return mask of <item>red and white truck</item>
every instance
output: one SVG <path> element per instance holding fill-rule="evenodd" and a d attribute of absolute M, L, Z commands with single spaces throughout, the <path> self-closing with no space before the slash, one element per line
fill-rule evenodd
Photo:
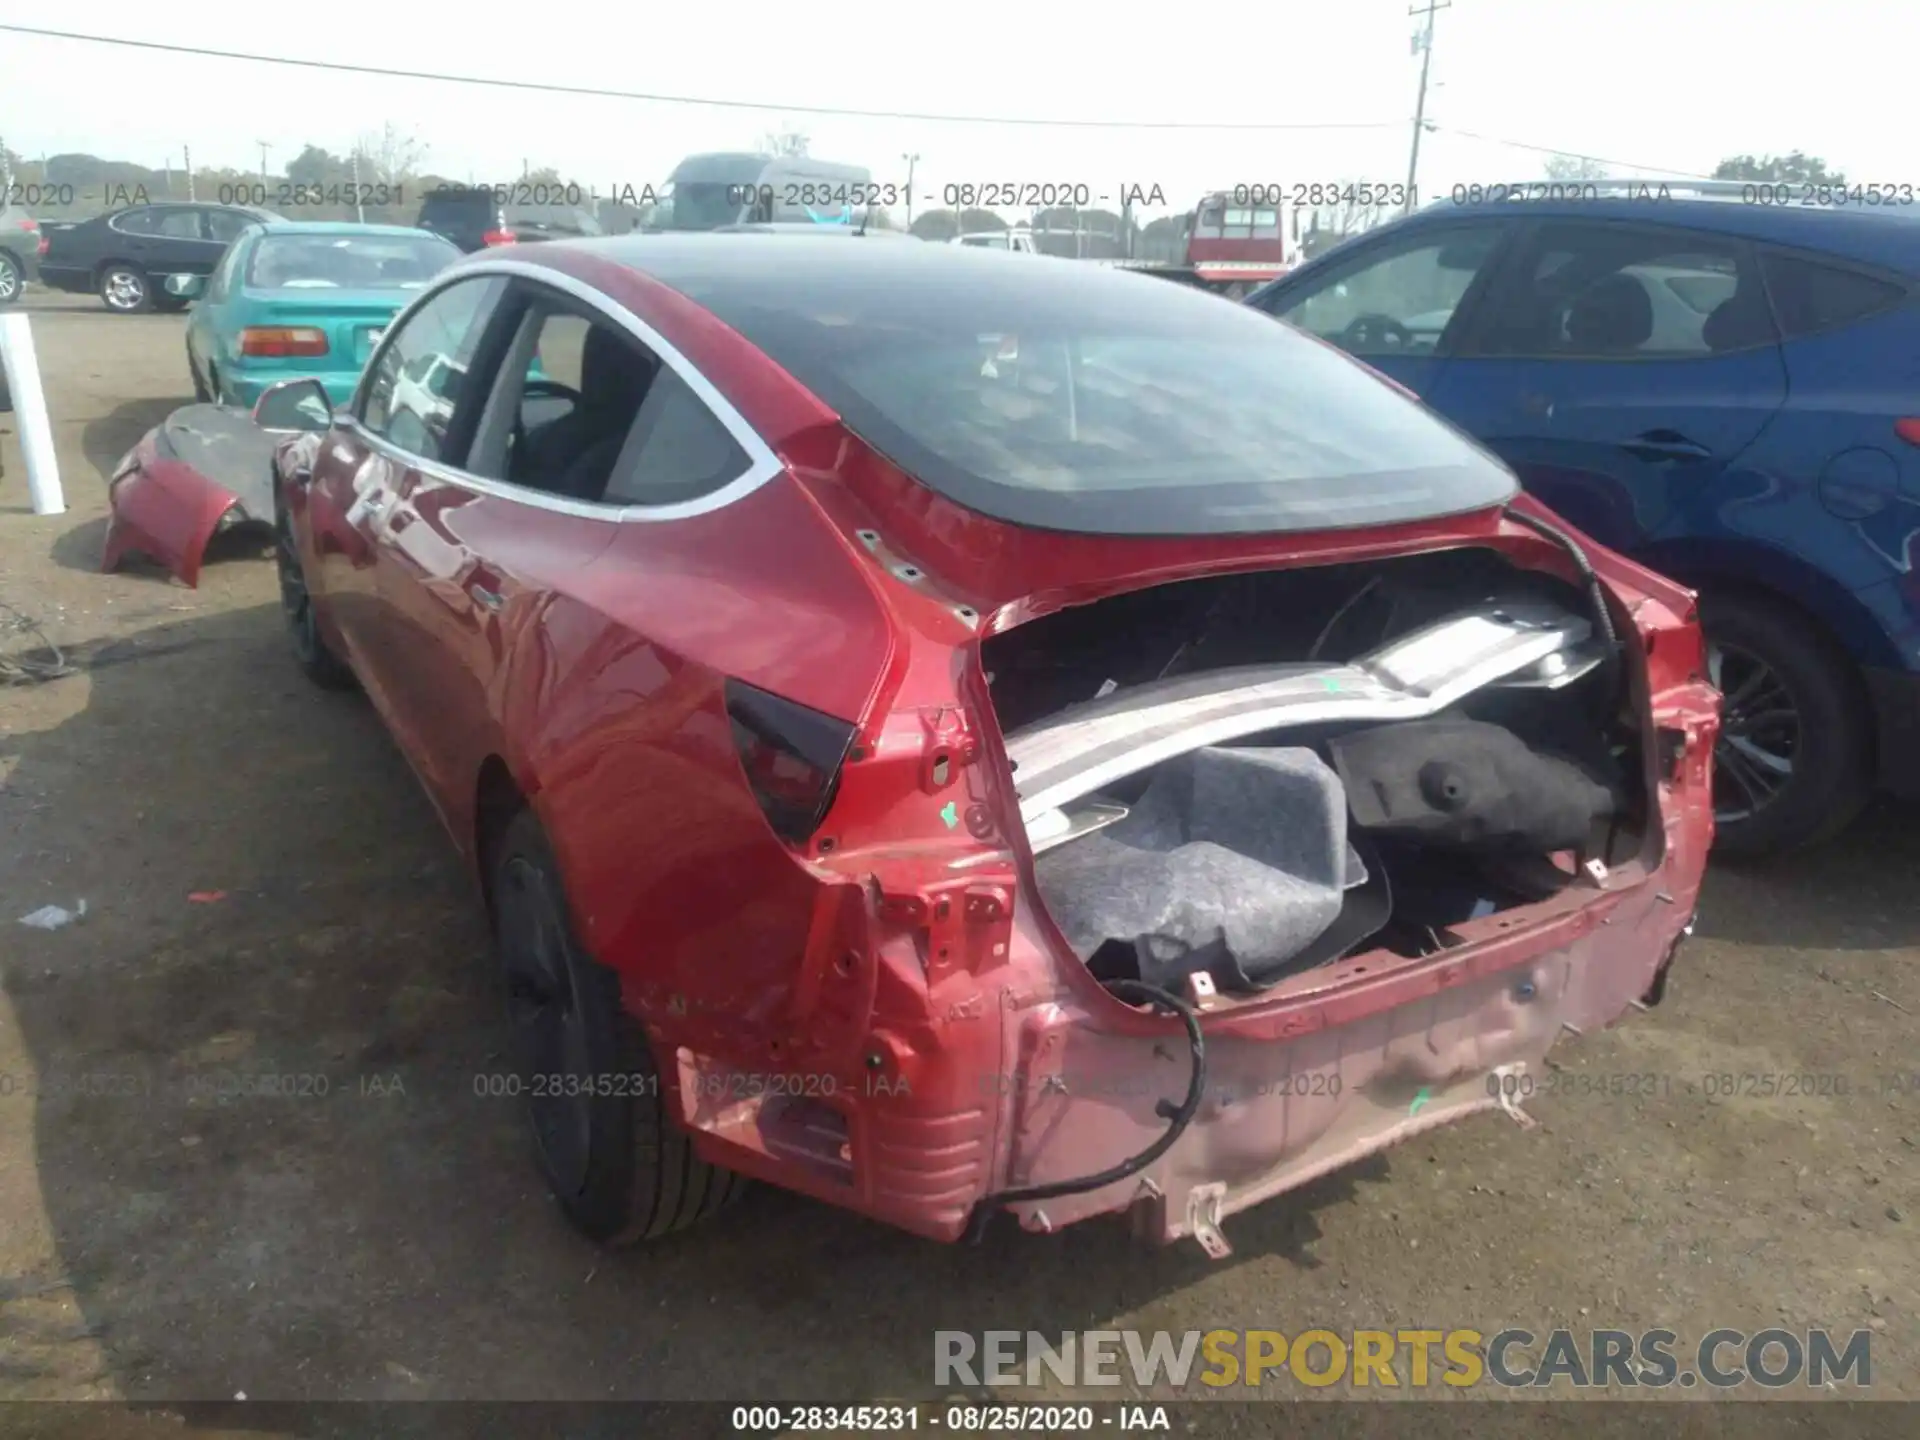
<path fill-rule="evenodd" d="M 1062 225 L 1058 214 L 1040 226 L 960 235 L 951 243 L 1084 259 L 1177 280 L 1238 298 L 1263 283 L 1287 272 L 1300 261 L 1301 219 L 1298 208 L 1287 204 L 1240 204 L 1226 191 L 1209 194 L 1174 226 L 1156 235 L 1131 224 L 1131 209 L 1123 210 L 1117 232 L 1106 215 L 1074 213 L 1071 224 Z"/>

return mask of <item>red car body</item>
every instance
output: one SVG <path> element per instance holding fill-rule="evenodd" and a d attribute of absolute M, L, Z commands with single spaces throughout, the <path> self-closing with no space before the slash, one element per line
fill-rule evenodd
<path fill-rule="evenodd" d="M 650 237 L 477 254 L 441 280 L 487 273 L 557 289 L 629 327 L 730 407 L 752 467 L 716 497 L 642 516 L 526 494 L 409 457 L 346 419 L 280 449 L 280 493 L 320 637 L 362 681 L 460 848 L 484 867 L 491 818 L 524 804 L 550 839 L 579 941 L 611 971 L 658 1064 L 665 1109 L 703 1160 L 947 1241 L 1000 1196 L 1103 1171 L 1154 1145 L 1189 1079 L 1182 1020 L 1123 1002 L 1094 978 L 1043 907 L 981 655 L 982 640 L 1057 611 L 1184 579 L 1488 547 L 1521 569 L 1581 581 L 1568 550 L 1496 505 L 1438 518 L 1321 532 L 1172 536 L 1081 534 L 1014 524 L 946 498 L 858 436 L 832 407 L 711 310 L 649 273 Z M 1033 1230 L 1130 1209 L 1154 1238 L 1218 1240 L 1217 1219 L 1413 1134 L 1488 1108 L 1519 1112 L 1511 1079 L 1567 1033 L 1609 1024 L 1653 994 L 1693 913 L 1712 830 L 1708 778 L 1718 699 L 1705 681 L 1692 594 L 1617 556 L 1585 547 L 1617 614 L 1637 712 L 1660 741 L 1644 762 L 1655 816 L 1642 852 L 1534 907 L 1462 923 L 1440 953 L 1414 959 L 1368 950 L 1200 1013 L 1209 1091 L 1170 1149 L 1137 1172 L 1089 1191 L 1005 1204 Z M 851 737 L 823 818 L 796 844 L 771 828 L 729 709 L 729 684 L 743 684 L 843 723 Z M 859 264 L 862 242 L 736 236 L 673 241 L 738 247 L 833 246 Z M 963 284 L 980 258 L 944 261 Z M 1117 276 L 1091 283 L 1176 290 Z M 778 756 L 758 780 L 778 789 Z"/>

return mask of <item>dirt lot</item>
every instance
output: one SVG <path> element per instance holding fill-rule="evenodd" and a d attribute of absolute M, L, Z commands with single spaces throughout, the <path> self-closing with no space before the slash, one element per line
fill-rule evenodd
<path fill-rule="evenodd" d="M 609 1257 L 569 1233 L 535 1182 L 513 1101 L 475 1098 L 472 1076 L 498 1067 L 500 1040 L 476 903 L 427 804 L 364 701 L 309 689 L 285 652 L 271 566 L 231 546 L 191 592 L 154 570 L 99 576 L 106 470 L 188 391 L 180 317 L 128 318 L 38 293 L 31 298 L 70 512 L 33 518 L 13 417 L 0 415 L 0 595 L 77 653 L 81 673 L 0 697 L 0 1397 L 166 1400 L 360 1398 L 932 1398 L 934 1328 L 1458 1327 L 1671 1327 L 1689 1342 L 1713 1327 L 1874 1329 L 1874 1393 L 1920 1399 L 1920 1094 L 1895 1094 L 1887 1077 L 1920 1071 L 1912 1039 L 1920 1002 L 1920 832 L 1914 811 L 1882 808 L 1839 844 L 1786 865 L 1713 874 L 1700 929 L 1660 1009 L 1556 1052 L 1579 1085 L 1531 1102 L 1543 1130 L 1479 1118 L 1228 1222 L 1231 1259 L 1135 1248 L 1116 1224 L 1033 1238 L 1003 1224 L 981 1249 L 937 1247 L 783 1194 L 761 1191 L 710 1228 L 640 1252 Z M 262 1073 L 308 1077 L 305 1095 L 217 1100 L 191 1078 Z M 53 933 L 14 923 L 35 907 L 86 899 L 85 920 Z M 1819 1093 L 1709 1099 L 1709 1089 L 1808 1076 Z M 1609 1094 L 1607 1077 L 1651 1075 L 1638 1094 Z M 122 1093 L 74 1095 L 87 1076 L 111 1076 Z"/>

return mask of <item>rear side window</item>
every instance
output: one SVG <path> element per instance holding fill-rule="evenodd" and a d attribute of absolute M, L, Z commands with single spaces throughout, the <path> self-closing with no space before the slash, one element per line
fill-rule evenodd
<path fill-rule="evenodd" d="M 608 503 L 660 505 L 688 502 L 718 489 L 747 472 L 752 461 L 723 424 L 678 374 L 662 366 L 649 389 L 633 431 L 604 495 Z"/>
<path fill-rule="evenodd" d="M 174 209 L 155 212 L 157 217 L 154 232 L 167 237 L 185 239 L 204 239 L 205 235 L 200 212 L 192 209 Z"/>
<path fill-rule="evenodd" d="M 158 215 L 156 211 L 149 209 L 139 209 L 126 212 L 112 219 L 110 223 L 113 228 L 127 234 L 142 235 L 157 234 Z"/>
<path fill-rule="evenodd" d="M 1766 282 L 1782 332 L 1789 338 L 1842 326 L 1901 304 L 1909 292 L 1904 287 L 1842 267 L 1786 255 L 1768 254 L 1761 258 Z"/>
<path fill-rule="evenodd" d="M 476 277 L 449 285 L 409 316 L 384 347 L 368 381 L 359 419 L 364 428 L 403 450 L 430 460 L 458 460 L 444 453 L 450 428 L 463 407 L 482 403 L 485 387 L 471 378 L 468 366 L 506 282 L 496 277 Z"/>
<path fill-rule="evenodd" d="M 620 505 L 669 505 L 697 499 L 746 474 L 752 461 L 717 417 L 685 381 L 630 333 L 538 286 L 527 284 L 528 305 L 486 411 L 467 467 L 473 473 L 568 501 Z"/>
<path fill-rule="evenodd" d="M 1772 333 L 1752 256 L 1738 243 L 1688 232 L 1600 223 L 1544 223 L 1520 263 L 1513 283 L 1501 286 L 1486 326 L 1472 347 L 1479 354 L 1592 360 L 1702 357 L 1772 342 Z"/>
<path fill-rule="evenodd" d="M 236 242 L 230 246 L 209 283 L 207 297 L 210 302 L 224 301 L 232 287 L 235 274 L 248 249 L 247 245 Z"/>
<path fill-rule="evenodd" d="M 210 210 L 205 212 L 207 225 L 212 238 L 223 243 L 230 243 L 246 230 L 254 222 L 252 217 L 243 212 L 232 210 Z"/>

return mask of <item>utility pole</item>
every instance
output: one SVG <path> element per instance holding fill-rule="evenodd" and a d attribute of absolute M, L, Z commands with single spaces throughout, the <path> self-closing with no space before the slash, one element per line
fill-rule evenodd
<path fill-rule="evenodd" d="M 359 223 L 365 223 L 360 177 L 360 149 L 356 146 L 351 155 L 351 169 L 355 201 L 356 218 Z"/>
<path fill-rule="evenodd" d="M 902 158 L 907 164 L 906 189 L 906 228 L 911 229 L 913 214 L 913 180 L 915 167 L 920 156 L 916 153 L 903 153 Z"/>
<path fill-rule="evenodd" d="M 261 183 L 264 191 L 268 181 L 268 152 L 273 147 L 267 142 L 257 141 L 261 152 L 260 175 Z"/>
<path fill-rule="evenodd" d="M 1422 66 L 1412 134 L 1405 211 L 1409 213 L 1415 208 L 1418 162 L 1421 136 L 1424 125 L 1424 107 L 1427 90 L 1436 10 L 1450 8 L 1452 0 L 1427 0 L 1426 5 L 1411 7 L 1409 14 L 1415 16 L 1425 15 L 1424 31 L 1413 36 L 1414 47 L 1422 53 Z"/>
<path fill-rule="evenodd" d="M 191 156 L 190 147 L 183 146 L 183 166 L 186 176 L 189 202 L 196 200 L 193 168 L 191 164 Z"/>

